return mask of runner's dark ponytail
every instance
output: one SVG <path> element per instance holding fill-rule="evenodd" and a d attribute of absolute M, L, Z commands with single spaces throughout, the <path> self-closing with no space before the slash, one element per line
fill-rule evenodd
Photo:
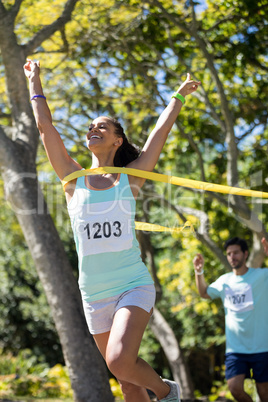
<path fill-rule="evenodd" d="M 119 137 L 123 138 L 123 142 L 119 149 L 117 151 L 114 158 L 114 166 L 121 167 L 127 166 L 129 163 L 138 158 L 140 151 L 138 147 L 130 143 L 129 142 L 120 123 L 115 119 L 111 118 L 109 118 L 110 120 L 113 124 L 115 128 L 115 134 Z"/>

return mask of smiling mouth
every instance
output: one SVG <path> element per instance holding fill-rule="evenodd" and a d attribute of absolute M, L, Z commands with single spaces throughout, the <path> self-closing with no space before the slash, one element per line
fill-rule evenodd
<path fill-rule="evenodd" d="M 100 139 L 101 139 L 101 137 L 97 135 L 93 135 L 89 138 L 91 139 L 93 138 Z"/>

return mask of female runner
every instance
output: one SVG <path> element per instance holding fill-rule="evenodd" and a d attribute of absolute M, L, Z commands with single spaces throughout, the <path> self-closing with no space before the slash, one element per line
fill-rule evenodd
<path fill-rule="evenodd" d="M 140 256 L 140 252 L 134 229 L 135 201 L 146 179 L 124 174 L 102 174 L 77 178 L 68 183 L 65 188 L 66 198 L 79 259 L 79 284 L 86 318 L 89 329 L 109 369 L 118 379 L 126 402 L 150 402 L 146 389 L 152 390 L 160 401 L 180 401 L 180 388 L 175 382 L 162 379 L 145 361 L 138 357 L 138 353 L 143 334 L 153 310 L 155 299 L 155 289 L 150 275 Z M 107 166 L 119 166 L 149 171 L 154 169 L 168 135 L 181 109 L 185 97 L 197 90 L 200 83 L 192 80 L 189 73 L 187 78 L 160 116 L 140 153 L 129 143 L 119 122 L 106 116 L 100 116 L 91 122 L 86 137 L 87 146 L 92 155 L 92 169 Z M 49 160 L 60 180 L 72 173 L 83 168 L 69 156 L 58 132 L 53 125 L 50 111 L 43 93 L 40 77 L 40 63 L 28 60 L 24 67 L 25 74 L 29 81 L 29 87 L 35 119 Z"/>

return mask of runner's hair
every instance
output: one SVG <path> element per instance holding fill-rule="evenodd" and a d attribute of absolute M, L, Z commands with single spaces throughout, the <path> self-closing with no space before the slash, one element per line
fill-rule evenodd
<path fill-rule="evenodd" d="M 118 120 L 110 117 L 107 118 L 111 121 L 115 128 L 115 134 L 119 137 L 123 138 L 123 142 L 122 144 L 117 151 L 114 158 L 114 166 L 119 167 L 124 167 L 134 160 L 137 159 L 140 153 L 140 149 L 135 145 L 130 143 L 127 138 L 125 134 L 122 126 Z"/>
<path fill-rule="evenodd" d="M 246 251 L 248 251 L 248 245 L 246 241 L 245 240 L 238 237 L 234 237 L 226 241 L 224 245 L 224 249 L 226 250 L 229 246 L 234 245 L 239 245 L 243 253 Z"/>

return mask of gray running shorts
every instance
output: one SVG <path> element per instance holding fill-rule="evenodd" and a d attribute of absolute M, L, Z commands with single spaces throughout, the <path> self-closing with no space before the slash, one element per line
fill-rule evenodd
<path fill-rule="evenodd" d="M 141 308 L 149 313 L 152 309 L 155 303 L 155 298 L 156 294 L 154 285 L 146 285 L 133 288 L 119 295 L 91 302 L 83 302 L 84 311 L 88 327 L 91 334 L 97 334 L 109 332 L 112 326 L 113 319 L 114 315 L 120 308 L 128 306 L 136 306 Z"/>

